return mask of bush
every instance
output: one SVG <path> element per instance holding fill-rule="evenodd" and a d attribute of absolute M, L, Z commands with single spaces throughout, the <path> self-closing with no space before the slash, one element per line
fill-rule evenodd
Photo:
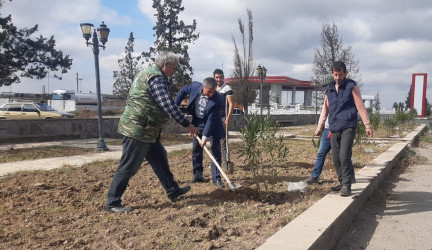
<path fill-rule="evenodd" d="M 252 174 L 253 179 L 256 185 L 261 198 L 268 197 L 268 193 L 273 185 L 277 183 L 276 179 L 279 174 L 274 166 L 281 163 L 288 153 L 288 149 L 284 144 L 282 135 L 277 137 L 276 134 L 279 128 L 279 124 L 272 121 L 270 116 L 260 116 L 256 114 L 246 116 L 247 124 L 241 131 L 241 136 L 240 137 L 244 143 L 244 147 L 240 149 L 240 156 L 246 157 L 246 167 Z M 260 189 L 263 185 L 264 190 Z"/>

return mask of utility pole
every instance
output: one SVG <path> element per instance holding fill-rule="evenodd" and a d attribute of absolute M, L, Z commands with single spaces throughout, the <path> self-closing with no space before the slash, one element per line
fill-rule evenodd
<path fill-rule="evenodd" d="M 77 71 L 76 78 L 77 88 L 77 92 L 75 93 L 79 93 L 79 80 L 81 80 L 83 79 L 78 77 L 78 73 Z"/>

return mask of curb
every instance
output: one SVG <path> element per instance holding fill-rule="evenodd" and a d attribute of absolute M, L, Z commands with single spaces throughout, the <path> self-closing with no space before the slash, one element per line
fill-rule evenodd
<path fill-rule="evenodd" d="M 426 125 L 422 124 L 404 138 L 404 142 L 397 143 L 381 154 L 370 163 L 356 173 L 357 182 L 352 185 L 352 195 L 349 197 L 342 197 L 337 194 L 329 193 L 311 207 L 297 217 L 284 227 L 269 238 L 257 249 L 261 250 L 296 249 L 331 249 L 336 243 L 343 231 L 347 229 L 359 210 L 379 185 L 389 174 L 393 168 L 407 152 L 410 146 L 417 144 L 419 137 L 426 129 Z"/>

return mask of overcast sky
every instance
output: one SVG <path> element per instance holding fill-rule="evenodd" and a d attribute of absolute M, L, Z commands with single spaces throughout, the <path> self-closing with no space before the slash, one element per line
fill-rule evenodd
<path fill-rule="evenodd" d="M 234 49 L 232 35 L 240 45 L 240 39 L 237 21 L 239 17 L 247 24 L 246 8 L 252 9 L 254 25 L 254 57 L 256 65 L 263 64 L 268 70 L 268 75 L 277 76 L 286 76 L 302 80 L 309 80 L 313 76 L 312 69 L 315 48 L 320 47 L 320 37 L 323 22 L 335 23 L 345 46 L 351 46 L 356 59 L 360 60 L 360 72 L 364 84 L 361 89 L 362 95 L 379 95 L 384 108 L 391 108 L 393 102 L 404 102 L 410 87 L 413 73 L 429 73 L 432 68 L 432 1 L 420 0 L 364 0 L 360 1 L 348 0 L 330 0 L 324 1 L 300 0 L 217 0 L 183 0 L 184 11 L 179 18 L 190 24 L 196 19 L 200 37 L 196 43 L 189 46 L 190 50 L 191 64 L 194 69 L 193 80 L 201 81 L 206 77 L 211 76 L 214 68 L 222 68 L 228 78 L 233 68 L 233 53 Z M 69 55 L 73 60 L 72 69 L 60 80 L 52 78 L 40 80 L 34 80 L 22 78 L 22 82 L 8 87 L 0 87 L 0 91 L 24 92 L 42 93 L 42 86 L 51 91 L 55 89 L 76 89 L 76 73 L 81 79 L 79 89 L 83 92 L 96 91 L 94 64 L 94 59 L 91 49 L 86 47 L 79 24 L 83 22 L 91 22 L 97 27 L 104 21 L 111 31 L 106 50 L 100 52 L 101 90 L 103 94 L 111 94 L 113 82 L 112 71 L 118 69 L 118 60 L 124 51 L 130 32 L 135 33 L 135 52 L 147 51 L 154 42 L 153 29 L 155 22 L 155 10 L 151 7 L 153 0 L 75 0 L 71 1 L 55 0 L 14 0 L 10 2 L 6 0 L 1 11 L 2 17 L 11 14 L 15 25 L 20 28 L 39 25 L 38 35 L 47 37 L 54 35 L 58 49 Z M 432 102 L 432 84 L 428 85 L 427 99 Z"/>

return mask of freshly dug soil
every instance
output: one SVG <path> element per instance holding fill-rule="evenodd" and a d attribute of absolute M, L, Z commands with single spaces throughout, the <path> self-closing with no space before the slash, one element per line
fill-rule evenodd
<path fill-rule="evenodd" d="M 142 169 L 131 180 L 123 198 L 123 205 L 135 208 L 132 212 L 124 214 L 111 214 L 102 209 L 105 202 L 108 188 L 119 161 L 94 162 L 79 168 L 68 167 L 47 171 L 22 172 L 8 176 L 0 180 L 0 197 L 3 203 L 0 209 L 0 249 L 219 249 L 253 249 L 259 246 L 269 237 L 328 193 L 329 187 L 336 184 L 335 172 L 330 161 L 326 161 L 326 165 L 319 184 L 308 186 L 304 192 L 296 191 L 288 192 L 288 182 L 303 180 L 310 176 L 317 153 L 310 140 L 286 140 L 289 151 L 288 157 L 281 163 L 273 168 L 277 171 L 276 184 L 271 185 L 272 179 L 262 179 L 262 183 L 268 183 L 269 190 L 258 193 L 252 174 L 247 168 L 244 158 L 239 156 L 239 144 L 231 145 L 231 160 L 235 165 L 235 172 L 228 177 L 243 187 L 235 192 L 217 188 L 211 182 L 210 159 L 205 157 L 205 183 L 191 184 L 192 190 L 175 203 L 170 202 L 155 175 L 147 163 L 143 164 Z M 169 154 L 170 168 L 181 187 L 192 177 L 191 151 L 177 151 Z M 356 169 L 360 168 L 388 148 L 374 145 L 365 145 L 361 148 L 356 144 L 354 151 Z M 366 154 L 364 148 L 373 148 L 376 152 Z"/>

